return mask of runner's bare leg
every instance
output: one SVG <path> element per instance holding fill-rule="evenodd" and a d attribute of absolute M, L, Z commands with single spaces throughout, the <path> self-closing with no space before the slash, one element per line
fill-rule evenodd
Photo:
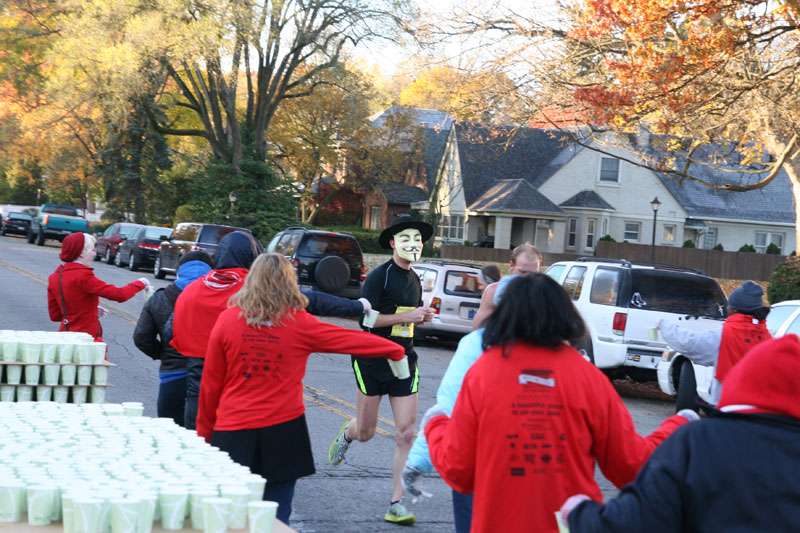
<path fill-rule="evenodd" d="M 357 400 L 356 404 L 357 410 L 357 417 L 351 421 L 345 432 L 345 438 L 349 441 L 357 440 L 361 442 L 365 442 L 371 439 L 375 434 L 377 425 L 379 408 L 381 402 L 382 396 L 367 396 L 357 389 Z"/>
<path fill-rule="evenodd" d="M 414 440 L 414 428 L 418 407 L 418 394 L 414 393 L 408 396 L 390 397 L 390 401 L 396 428 L 396 446 L 392 462 L 393 484 L 393 490 L 392 501 L 398 501 L 403 497 L 404 493 L 401 481 L 402 472 Z"/>

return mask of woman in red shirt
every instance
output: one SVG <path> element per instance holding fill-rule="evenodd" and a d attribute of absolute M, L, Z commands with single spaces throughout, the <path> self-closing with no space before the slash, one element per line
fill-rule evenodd
<path fill-rule="evenodd" d="M 254 262 L 241 290 L 231 298 L 228 309 L 220 314 L 210 335 L 200 389 L 197 432 L 212 444 L 229 453 L 231 458 L 267 479 L 264 499 L 279 502 L 278 518 L 288 524 L 296 479 L 315 473 L 309 436 L 304 414 L 302 381 L 310 352 L 328 352 L 403 360 L 405 350 L 396 343 L 368 333 L 343 328 L 320 321 L 305 311 L 308 301 L 298 288 L 296 275 L 289 261 L 282 254 L 261 254 Z"/>
<path fill-rule="evenodd" d="M 49 277 L 47 290 L 49 315 L 52 321 L 61 322 L 59 331 L 84 332 L 90 334 L 98 341 L 102 341 L 102 327 L 99 321 L 99 297 L 119 302 L 125 302 L 150 284 L 145 277 L 121 287 L 117 287 L 104 282 L 95 276 L 90 265 L 94 255 L 95 238 L 86 233 L 72 233 L 62 241 L 62 250 L 59 257 L 64 263 Z"/>
<path fill-rule="evenodd" d="M 434 467 L 452 488 L 464 494 L 474 493 L 471 532 L 558 532 L 554 514 L 568 496 L 582 492 L 601 502 L 603 496 L 594 478 L 596 462 L 609 480 L 619 487 L 631 481 L 656 446 L 687 419 L 679 415 L 671 417 L 646 439 L 636 434 L 632 418 L 606 376 L 566 343 L 582 339 L 586 326 L 565 291 L 553 280 L 544 274 L 530 274 L 511 281 L 494 312 L 488 317 L 483 337 L 484 352 L 467 373 L 450 418 L 433 406 L 422 421 Z"/>

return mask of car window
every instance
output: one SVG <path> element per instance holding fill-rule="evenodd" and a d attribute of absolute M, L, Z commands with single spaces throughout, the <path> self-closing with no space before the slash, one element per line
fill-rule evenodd
<path fill-rule="evenodd" d="M 111 224 L 113 225 L 109 226 L 103 234 L 105 236 L 111 236 L 115 231 L 117 227 L 117 224 Z"/>
<path fill-rule="evenodd" d="M 280 233 L 279 233 L 272 238 L 266 249 L 266 252 L 276 252 L 278 242 L 282 236 Z"/>
<path fill-rule="evenodd" d="M 419 274 L 420 280 L 422 287 L 423 292 L 430 292 L 434 290 L 437 277 L 437 271 L 431 269 L 414 266 L 414 270 Z"/>
<path fill-rule="evenodd" d="M 800 316 L 797 316 L 792 322 L 786 329 L 785 334 L 791 334 L 800 335 Z"/>
<path fill-rule="evenodd" d="M 562 274 L 566 267 L 566 265 L 555 265 L 550 267 L 546 270 L 545 274 L 549 276 L 553 279 L 557 281 L 559 280 Z"/>
<path fill-rule="evenodd" d="M 724 294 L 718 284 L 712 278 L 681 272 L 675 272 L 653 269 L 633 269 L 631 273 L 631 297 L 630 306 L 642 309 L 718 318 L 724 317 L 726 302 Z"/>
<path fill-rule="evenodd" d="M 199 231 L 199 225 L 195 224 L 180 224 L 176 229 L 172 239 L 182 241 L 188 241 L 192 242 L 196 241 L 196 238 Z"/>
<path fill-rule="evenodd" d="M 621 277 L 621 272 L 617 269 L 598 267 L 595 272 L 590 293 L 590 303 L 605 305 L 616 305 Z"/>
<path fill-rule="evenodd" d="M 168 237 L 172 232 L 172 228 L 165 228 L 150 227 L 146 228 L 142 228 L 137 236 L 138 238 L 141 234 L 141 232 L 144 232 L 144 238 L 151 239 L 159 240 L 162 235 L 166 236 Z"/>
<path fill-rule="evenodd" d="M 445 279 L 445 293 L 468 297 L 480 298 L 481 294 L 479 287 L 478 278 L 476 273 L 460 271 L 447 271 Z"/>
<path fill-rule="evenodd" d="M 780 306 L 775 306 L 771 307 L 766 319 L 766 325 L 769 332 L 774 335 L 775 333 L 789 316 L 800 306 L 796 305 L 782 305 Z"/>
<path fill-rule="evenodd" d="M 9 218 L 16 219 L 32 221 L 32 217 L 29 215 L 21 213 L 9 213 Z"/>
<path fill-rule="evenodd" d="M 42 213 L 49 214 L 68 216 L 78 216 L 78 212 L 76 208 L 66 207 L 49 206 L 42 209 Z"/>
<path fill-rule="evenodd" d="M 361 259 L 361 251 L 356 239 L 334 234 L 314 234 L 300 243 L 300 247 L 297 253 L 302 256 L 319 257 L 332 254 L 343 256 L 353 257 L 357 259 Z"/>
<path fill-rule="evenodd" d="M 294 254 L 296 248 L 299 241 L 300 241 L 301 235 L 300 233 L 293 233 L 285 235 L 281 240 L 279 244 L 281 251 L 284 255 L 290 256 Z"/>
<path fill-rule="evenodd" d="M 123 236 L 128 237 L 133 234 L 136 230 L 141 229 L 135 226 L 121 226 L 120 229 L 120 235 Z"/>
<path fill-rule="evenodd" d="M 573 266 L 569 271 L 566 278 L 563 283 L 564 288 L 570 297 L 575 300 L 579 299 L 581 293 L 583 282 L 587 268 L 584 266 Z"/>
<path fill-rule="evenodd" d="M 222 237 L 227 234 L 237 230 L 237 228 L 207 225 L 203 227 L 199 237 L 198 242 L 206 244 L 218 244 Z"/>

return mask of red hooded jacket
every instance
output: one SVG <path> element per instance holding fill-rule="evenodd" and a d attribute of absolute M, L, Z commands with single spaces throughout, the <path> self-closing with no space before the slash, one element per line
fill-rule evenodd
<path fill-rule="evenodd" d="M 724 322 L 716 368 L 715 378 L 723 384 L 728 373 L 753 347 L 772 338 L 766 327 L 766 320 L 759 321 L 748 315 L 737 313 L 728 317 Z"/>
<path fill-rule="evenodd" d="M 665 420 L 659 428 L 645 439 L 636 433 L 632 418 L 606 376 L 571 347 L 563 345 L 553 349 L 534 346 L 517 340 L 508 357 L 503 357 L 501 347 L 488 348 L 467 373 L 451 416 L 433 417 L 424 428 L 432 461 L 440 475 L 452 488 L 463 493 L 474 493 L 471 532 L 558 532 L 554 514 L 572 494 L 586 494 L 595 500 L 602 501 L 602 494 L 595 480 L 595 464 L 599 465 L 604 475 L 619 488 L 633 480 L 640 468 L 659 444 L 687 419 L 676 415 Z"/>
<path fill-rule="evenodd" d="M 54 273 L 50 275 L 47 289 L 49 314 L 52 321 L 62 322 L 58 331 L 66 331 L 64 320 L 65 314 L 69 324 L 69 331 L 85 332 L 95 337 L 96 341 L 101 341 L 102 329 L 98 316 L 98 309 L 99 297 L 119 302 L 126 302 L 145 287 L 143 283 L 137 280 L 122 287 L 118 287 L 104 282 L 93 274 L 93 268 L 77 262 L 70 262 L 58 267 Z M 59 273 L 63 267 L 63 272 L 61 276 L 61 291 L 59 287 Z M 61 293 L 62 289 L 66 313 L 62 307 Z"/>

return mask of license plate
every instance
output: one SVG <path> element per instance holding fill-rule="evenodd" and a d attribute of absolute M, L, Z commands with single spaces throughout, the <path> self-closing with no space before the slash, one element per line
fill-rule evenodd
<path fill-rule="evenodd" d="M 472 320 L 477 313 L 478 308 L 469 306 L 469 307 L 463 305 L 460 309 L 460 318 L 465 319 Z"/>
<path fill-rule="evenodd" d="M 641 357 L 640 355 L 628 354 L 627 358 L 628 360 L 636 362 L 640 362 L 641 361 Z"/>

